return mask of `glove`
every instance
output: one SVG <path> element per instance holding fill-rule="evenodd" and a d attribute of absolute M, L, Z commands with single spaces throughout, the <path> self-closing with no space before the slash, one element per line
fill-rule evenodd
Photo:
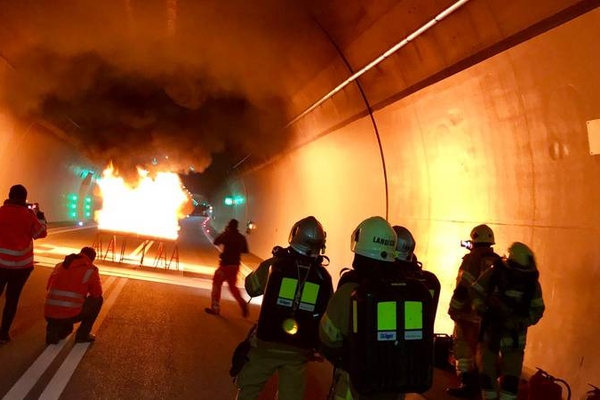
<path fill-rule="evenodd" d="M 43 212 L 39 211 L 36 212 L 36 217 L 40 220 L 45 220 L 46 218 L 45 219 L 45 214 Z"/>

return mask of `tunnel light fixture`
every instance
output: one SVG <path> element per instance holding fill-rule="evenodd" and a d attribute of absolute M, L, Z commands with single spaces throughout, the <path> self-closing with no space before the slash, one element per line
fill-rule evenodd
<path fill-rule="evenodd" d="M 234 205 L 244 204 L 245 203 L 245 199 L 244 197 L 240 195 L 235 195 L 237 196 L 229 196 L 225 197 L 224 202 L 224 204 L 229 206 Z"/>
<path fill-rule="evenodd" d="M 384 60 L 435 25 L 468 2 L 470 0 L 459 0 L 441 12 L 431 20 L 420 27 L 412 33 L 386 51 L 380 56 L 355 73 L 327 94 L 287 124 L 286 128 L 292 125 L 314 110 L 348 85 L 356 80 L 372 68 L 376 66 Z"/>

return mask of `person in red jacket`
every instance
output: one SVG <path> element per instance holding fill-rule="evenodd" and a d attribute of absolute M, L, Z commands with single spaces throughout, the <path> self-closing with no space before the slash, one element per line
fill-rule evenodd
<path fill-rule="evenodd" d="M 100 311 L 103 301 L 103 293 L 98 269 L 93 263 L 96 256 L 95 250 L 90 247 L 83 247 L 79 254 L 71 254 L 65 257 L 64 261 L 56 265 L 48 281 L 45 305 L 45 317 L 47 322 L 46 337 L 46 344 L 56 344 L 72 333 L 74 323 L 81 322 L 75 336 L 75 343 L 91 342 L 95 341 L 95 335 L 90 333 L 93 325 Z"/>
<path fill-rule="evenodd" d="M 6 343 L 10 341 L 9 331 L 15 316 L 21 292 L 33 269 L 34 262 L 33 240 L 47 236 L 46 223 L 45 217 L 43 212 L 29 208 L 27 201 L 27 189 L 22 185 L 15 185 L 10 188 L 8 198 L 0 208 L 0 297 L 6 287 L 6 296 L 0 328 L 0 344 Z"/>

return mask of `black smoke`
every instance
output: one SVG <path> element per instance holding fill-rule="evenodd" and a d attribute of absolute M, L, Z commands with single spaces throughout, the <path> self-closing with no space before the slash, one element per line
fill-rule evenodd
<path fill-rule="evenodd" d="M 288 118 L 285 114 L 285 102 L 279 97 L 282 89 L 273 84 L 275 62 L 285 50 L 286 31 L 295 27 L 289 2 L 265 2 L 260 10 L 245 1 L 224 2 L 140 1 L 71 1 L 41 2 L 32 0 L 4 1 L 0 13 L 0 52 L 8 68 L 0 69 L 0 106 L 18 118 L 43 120 L 61 130 L 84 154 L 97 163 L 113 163 L 119 171 L 131 171 L 138 165 L 195 174 L 203 173 L 217 159 L 214 176 L 227 176 L 233 165 L 247 156 L 262 158 L 277 151 L 286 142 L 281 130 Z"/>

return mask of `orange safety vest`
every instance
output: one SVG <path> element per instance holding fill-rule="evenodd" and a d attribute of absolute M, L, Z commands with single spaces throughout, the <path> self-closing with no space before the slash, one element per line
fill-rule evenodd
<path fill-rule="evenodd" d="M 32 267 L 34 254 L 33 243 L 33 239 L 47 237 L 46 222 L 38 220 L 34 212 L 23 205 L 5 203 L 0 209 L 0 268 L 17 269 L 22 269 Z"/>
<path fill-rule="evenodd" d="M 81 312 L 81 308 L 88 293 L 93 297 L 98 297 L 102 296 L 102 289 L 97 266 L 96 268 L 87 256 L 79 253 L 76 258 L 69 264 L 68 269 L 63 266 L 63 262 L 57 264 L 48 281 L 47 290 L 47 295 L 45 305 L 45 317 L 60 319 L 75 317 Z"/>

